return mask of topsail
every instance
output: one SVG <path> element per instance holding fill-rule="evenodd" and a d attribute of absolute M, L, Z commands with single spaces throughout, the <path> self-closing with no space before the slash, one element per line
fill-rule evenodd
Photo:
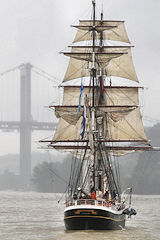
<path fill-rule="evenodd" d="M 98 41 L 101 37 L 101 33 L 103 33 L 103 40 L 110 40 L 123 42 L 130 43 L 129 39 L 126 32 L 124 24 L 124 21 L 118 21 L 96 20 L 95 22 L 96 38 Z M 85 20 L 81 20 L 79 25 L 78 26 L 74 26 L 72 27 L 76 27 L 78 30 L 73 43 L 83 41 L 92 40 L 93 36 L 92 37 L 93 21 Z"/>

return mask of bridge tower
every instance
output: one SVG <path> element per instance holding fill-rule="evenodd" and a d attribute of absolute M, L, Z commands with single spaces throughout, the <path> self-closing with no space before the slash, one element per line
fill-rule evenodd
<path fill-rule="evenodd" d="M 32 65 L 29 63 L 24 64 L 20 65 L 20 124 L 20 172 L 21 182 L 23 187 L 25 188 L 29 187 L 31 171 L 31 130 L 32 132 L 31 125 L 32 120 L 31 111 L 31 71 Z"/>
<path fill-rule="evenodd" d="M 17 69 L 21 70 L 20 71 L 20 121 L 9 121 L 5 120 L 5 121 L 0 120 L 0 130 L 18 130 L 20 134 L 20 163 L 19 172 L 21 184 L 21 187 L 26 190 L 29 189 L 30 184 L 31 172 L 31 135 L 32 131 L 54 131 L 56 127 L 57 123 L 33 120 L 32 118 L 31 111 L 31 80 L 32 74 L 30 74 L 34 71 L 45 78 L 52 81 L 56 81 L 55 77 L 49 75 L 42 70 L 37 68 L 29 63 L 26 63 L 19 66 L 1 73 L 0 72 L 0 76 Z M 42 94 L 43 96 L 43 91 Z"/>

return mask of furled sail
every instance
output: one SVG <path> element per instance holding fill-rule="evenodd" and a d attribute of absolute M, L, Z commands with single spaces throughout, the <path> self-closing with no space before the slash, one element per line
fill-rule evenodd
<path fill-rule="evenodd" d="M 123 42 L 130 43 L 125 29 L 124 22 L 122 21 L 109 21 L 105 20 L 101 21 L 101 20 L 98 21 L 99 20 L 95 21 L 96 37 L 96 39 L 100 39 L 100 33 L 103 32 L 103 39 L 106 40 L 110 40 Z M 77 42 L 91 40 L 93 39 L 92 33 L 93 27 L 93 21 L 87 20 L 80 20 L 80 24 L 77 26 L 73 26 L 79 29 L 78 30 L 74 41 L 75 42 Z"/>
<path fill-rule="evenodd" d="M 99 65 L 99 66 L 104 68 L 104 67 L 108 65 L 109 61 L 114 58 L 118 58 L 124 54 L 128 54 L 128 49 L 131 47 L 125 47 L 119 46 L 121 47 L 101 46 L 103 47 L 96 46 L 95 49 L 95 55 L 96 61 Z M 65 55 L 78 60 L 83 60 L 88 62 L 92 62 L 93 58 L 92 53 L 92 46 L 77 46 L 72 47 L 72 52 L 61 52 Z"/>
<path fill-rule="evenodd" d="M 72 125 L 76 125 L 76 124 L 81 116 L 83 115 L 82 108 L 80 112 L 77 112 L 78 107 L 76 106 L 55 106 L 55 114 L 57 118 L 61 118 L 65 120 L 67 122 Z"/>
<path fill-rule="evenodd" d="M 121 52 L 116 53 L 112 53 L 98 52 L 100 53 L 95 53 L 95 55 L 98 63 L 99 62 L 102 66 L 107 65 L 108 65 L 109 61 L 114 58 L 120 57 L 123 53 Z M 65 52 L 64 54 L 67 56 L 74 58 L 78 60 L 83 60 L 88 62 L 92 62 L 92 57 L 93 59 L 92 53 L 88 52 Z"/>

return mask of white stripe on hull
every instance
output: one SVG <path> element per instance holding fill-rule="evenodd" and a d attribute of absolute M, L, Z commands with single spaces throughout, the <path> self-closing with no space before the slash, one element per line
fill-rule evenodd
<path fill-rule="evenodd" d="M 121 215 L 123 211 L 124 210 L 117 211 L 119 210 L 115 210 L 110 207 L 101 206 L 89 205 L 78 205 L 74 206 L 70 206 L 65 208 L 64 211 L 65 212 L 70 210 L 83 209 L 92 209 L 101 210 L 113 213 L 114 214 Z"/>

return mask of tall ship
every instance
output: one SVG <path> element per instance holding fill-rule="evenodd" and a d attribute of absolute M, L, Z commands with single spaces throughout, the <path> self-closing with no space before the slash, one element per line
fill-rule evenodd
<path fill-rule="evenodd" d="M 125 227 L 126 215 L 131 216 L 137 213 L 131 206 L 131 189 L 128 189 L 130 196 L 130 201 L 129 206 L 125 203 L 124 191 L 121 189 L 118 158 L 131 152 L 144 151 L 151 151 L 152 147 L 147 139 L 143 126 L 139 103 L 139 83 L 132 60 L 131 51 L 132 46 L 130 42 L 125 28 L 124 21 L 110 20 L 105 20 L 102 11 L 99 17 L 96 11 L 96 1 L 92 0 L 92 17 L 88 20 L 80 20 L 79 24 L 71 26 L 77 29 L 77 33 L 71 46 L 69 46 L 69 50 L 61 52 L 70 58 L 67 70 L 61 85 L 63 89 L 63 100 L 61 105 L 49 106 L 54 109 L 55 114 L 59 121 L 56 131 L 52 140 L 46 140 L 41 142 L 47 142 L 48 147 L 61 151 L 72 152 L 72 162 L 64 213 L 64 219 L 66 230 L 77 230 L 94 229 L 98 230 L 121 229 Z"/>

